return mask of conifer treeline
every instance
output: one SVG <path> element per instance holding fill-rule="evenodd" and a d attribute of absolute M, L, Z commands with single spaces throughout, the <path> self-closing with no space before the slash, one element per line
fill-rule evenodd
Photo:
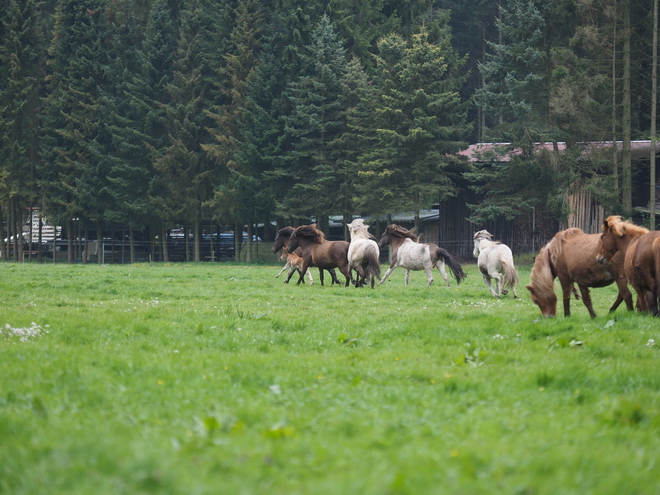
<path fill-rule="evenodd" d="M 622 35 L 615 30 L 626 24 L 614 1 L 524 0 L 468 2 L 464 0 L 378 0 L 317 2 L 306 0 L 259 2 L 252 0 L 5 0 L 0 30 L 0 239 L 15 237 L 30 208 L 39 208 L 51 223 L 61 225 L 119 223 L 131 231 L 162 235 L 176 223 L 190 226 L 197 241 L 208 223 L 241 226 L 272 221 L 289 222 L 316 220 L 322 228 L 329 215 L 376 214 L 421 210 L 471 184 L 489 201 L 473 208 L 476 217 L 516 216 L 535 201 L 554 201 L 581 177 L 599 184 L 602 198 L 619 205 L 612 165 L 601 163 L 584 172 L 576 161 L 549 168 L 529 154 L 507 167 L 474 169 L 452 156 L 473 140 L 505 140 L 526 150 L 533 141 L 579 141 L 611 138 L 622 129 Z M 648 93 L 650 38 L 648 6 L 629 0 L 627 7 L 633 16 L 632 59 L 638 70 L 632 74 L 632 136 L 648 137 Z M 517 197 L 519 209 L 500 206 Z M 544 171 L 520 175 L 520 170 Z"/>

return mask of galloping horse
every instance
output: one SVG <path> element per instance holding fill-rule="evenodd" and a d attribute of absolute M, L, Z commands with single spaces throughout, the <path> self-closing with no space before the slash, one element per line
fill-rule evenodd
<path fill-rule="evenodd" d="M 473 237 L 474 241 L 474 249 L 473 254 L 478 260 L 478 267 L 492 295 L 499 298 L 501 293 L 505 295 L 508 293 L 507 288 L 511 288 L 516 299 L 517 297 L 516 289 L 515 287 L 518 282 L 518 275 L 515 269 L 511 249 L 504 244 L 492 241 L 492 234 L 484 230 L 475 233 Z M 495 282 L 495 288 L 492 287 L 491 282 L 494 278 Z"/>
<path fill-rule="evenodd" d="M 660 294 L 660 250 L 660 231 L 651 231 L 623 220 L 620 216 L 609 216 L 604 222 L 597 258 L 600 263 L 606 263 L 615 256 L 623 255 L 625 275 L 637 294 L 637 310 L 643 312 L 649 312 L 659 317 L 658 304 L 658 298 Z"/>
<path fill-rule="evenodd" d="M 322 269 L 329 269 L 337 268 L 343 273 L 346 278 L 346 286 L 348 286 L 351 280 L 350 273 L 351 269 L 348 263 L 348 256 L 349 243 L 345 241 L 330 241 L 326 240 L 323 232 L 310 225 L 304 225 L 295 229 L 291 235 L 289 245 L 289 250 L 294 250 L 299 247 L 302 249 L 303 269 L 297 284 L 301 283 L 303 279 L 303 274 L 309 266 L 315 266 L 319 268 L 321 285 L 324 283 Z"/>
<path fill-rule="evenodd" d="M 300 255 L 303 251 L 299 248 L 296 253 L 289 252 L 287 248 L 291 234 L 295 230 L 291 227 L 285 227 L 279 230 L 274 242 L 272 249 L 272 253 L 276 253 L 282 249 L 281 259 L 287 263 L 285 265 L 276 276 L 277 279 L 286 269 L 290 270 L 284 283 L 288 283 L 294 271 L 300 272 L 304 261 Z M 313 283 L 313 279 L 310 271 L 308 269 L 306 273 L 308 277 L 311 286 Z M 336 276 L 333 269 L 330 274 Z"/>
<path fill-rule="evenodd" d="M 391 244 L 393 249 L 391 264 L 378 285 L 382 284 L 396 267 L 401 266 L 406 270 L 405 279 L 405 286 L 409 284 L 410 270 L 425 270 L 429 286 L 433 283 L 432 269 L 434 265 L 439 270 L 448 286 L 450 285 L 445 268 L 445 262 L 459 284 L 466 276 L 457 260 L 444 249 L 432 243 L 419 243 L 417 237 L 413 232 L 395 224 L 387 226 L 378 244 L 380 248 Z"/>
<path fill-rule="evenodd" d="M 357 273 L 357 278 L 355 282 L 356 287 L 360 287 L 364 285 L 365 281 L 369 280 L 372 290 L 375 284 L 376 278 L 380 279 L 380 266 L 379 257 L 380 251 L 377 243 L 373 240 L 373 236 L 368 231 L 368 227 L 362 219 L 356 219 L 347 226 L 350 232 L 351 240 L 348 252 L 348 261 L 350 265 Z"/>
<path fill-rule="evenodd" d="M 574 282 L 578 285 L 584 303 L 592 319 L 596 317 L 591 300 L 589 287 L 604 287 L 616 282 L 619 292 L 616 300 L 610 309 L 611 313 L 625 300 L 628 311 L 633 309 L 632 299 L 623 270 L 623 256 L 619 254 L 613 257 L 609 265 L 601 265 L 596 260 L 601 234 L 585 234 L 581 229 L 571 228 L 557 233 L 549 243 L 544 246 L 536 257 L 532 270 L 530 285 L 525 287 L 530 291 L 532 301 L 539 306 L 543 316 L 556 316 L 557 298 L 554 292 L 554 279 L 559 278 L 563 296 L 564 316 L 570 316 L 570 297 L 574 289 Z"/>

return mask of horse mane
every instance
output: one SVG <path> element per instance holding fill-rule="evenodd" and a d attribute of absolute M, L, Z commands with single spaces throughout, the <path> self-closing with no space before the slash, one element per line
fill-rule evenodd
<path fill-rule="evenodd" d="M 484 239 L 491 241 L 492 241 L 493 235 L 488 232 L 486 229 L 479 231 L 474 233 L 473 239 L 475 240 Z"/>
<path fill-rule="evenodd" d="M 295 229 L 296 236 L 308 239 L 316 243 L 322 243 L 325 239 L 324 233 L 311 225 L 304 225 Z"/>
<path fill-rule="evenodd" d="M 628 221 L 624 221 L 622 217 L 617 215 L 613 215 L 605 219 L 603 227 L 605 229 L 606 225 L 617 237 L 623 237 L 627 233 L 632 234 L 633 236 L 645 234 L 649 232 L 646 228 L 634 224 Z"/>
<path fill-rule="evenodd" d="M 349 228 L 351 232 L 351 236 L 368 239 L 374 239 L 374 237 L 368 230 L 368 225 L 366 225 L 362 219 L 357 219 L 349 224 Z"/>
<path fill-rule="evenodd" d="M 279 236 L 286 237 L 290 237 L 293 233 L 295 229 L 292 227 L 288 226 L 279 230 L 277 235 Z"/>
<path fill-rule="evenodd" d="M 551 253 L 554 242 L 551 241 L 543 247 L 542 247 L 537 256 L 531 271 L 530 280 L 530 284 L 539 296 L 543 297 L 554 293 L 554 277 L 551 266 Z"/>
<path fill-rule="evenodd" d="M 416 242 L 418 241 L 418 237 L 414 233 L 414 229 L 410 230 L 404 228 L 396 224 L 391 224 L 386 227 L 386 232 L 394 236 L 401 238 L 409 238 Z"/>

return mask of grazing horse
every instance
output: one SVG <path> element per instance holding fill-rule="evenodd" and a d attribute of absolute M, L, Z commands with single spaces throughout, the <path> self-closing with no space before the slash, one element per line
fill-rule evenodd
<path fill-rule="evenodd" d="M 279 230 L 274 242 L 272 249 L 272 253 L 276 253 L 282 249 L 281 259 L 285 261 L 285 265 L 276 276 L 277 279 L 286 269 L 290 270 L 284 283 L 288 283 L 293 274 L 294 270 L 300 272 L 303 262 L 301 255 L 303 250 L 299 248 L 293 253 L 289 252 L 288 247 L 291 235 L 295 231 L 293 227 L 288 226 Z M 339 284 L 334 268 L 327 271 L 330 273 L 333 283 Z M 311 273 L 308 268 L 307 274 L 310 284 L 314 284 Z M 319 272 L 321 272 L 322 268 L 319 268 Z"/>
<path fill-rule="evenodd" d="M 391 244 L 393 249 L 391 264 L 378 285 L 382 284 L 396 267 L 401 266 L 406 270 L 405 279 L 405 286 L 409 284 L 410 270 L 425 270 L 429 286 L 433 283 L 432 269 L 434 265 L 439 270 L 448 286 L 450 285 L 448 276 L 445 270 L 445 264 L 447 265 L 459 284 L 466 276 L 457 260 L 444 249 L 432 243 L 419 243 L 418 238 L 413 232 L 395 224 L 387 226 L 378 244 L 380 248 Z"/>
<path fill-rule="evenodd" d="M 321 269 L 329 269 L 337 268 L 343 273 L 346 278 L 346 286 L 348 286 L 351 280 L 350 273 L 351 269 L 348 263 L 348 255 L 349 243 L 345 241 L 330 241 L 326 240 L 323 232 L 310 225 L 304 225 L 295 229 L 291 234 L 289 246 L 289 250 L 294 250 L 299 247 L 302 249 L 303 269 L 297 284 L 301 283 L 303 279 L 302 273 L 310 266 L 315 266 Z M 321 285 L 323 285 L 323 273 L 320 269 L 320 277 Z"/>
<path fill-rule="evenodd" d="M 350 233 L 351 239 L 348 252 L 348 261 L 350 265 L 357 273 L 357 277 L 355 283 L 356 287 L 362 287 L 368 279 L 373 290 L 376 279 L 380 279 L 380 264 L 379 259 L 380 251 L 377 243 L 373 240 L 373 236 L 368 231 L 368 227 L 362 219 L 356 219 L 347 226 Z"/>
<path fill-rule="evenodd" d="M 651 231 L 623 220 L 620 216 L 609 216 L 604 222 L 597 259 L 601 263 L 608 263 L 614 256 L 623 255 L 625 275 L 637 294 L 637 310 L 641 312 L 649 312 L 658 317 L 658 298 L 660 294 L 660 245 L 660 231 Z"/>
<path fill-rule="evenodd" d="M 474 243 L 474 249 L 473 254 L 478 260 L 478 267 L 488 288 L 493 296 L 500 297 L 500 294 L 508 294 L 507 288 L 511 288 L 515 298 L 517 298 L 516 287 L 515 287 L 518 282 L 518 275 L 515 269 L 511 250 L 507 245 L 492 241 L 492 234 L 485 230 L 481 230 L 473 235 Z M 491 283 L 494 278 L 495 282 L 495 288 L 492 287 Z"/>
<path fill-rule="evenodd" d="M 570 316 L 570 297 L 574 289 L 574 284 L 578 285 L 583 301 L 592 319 L 596 317 L 591 300 L 589 288 L 604 287 L 616 282 L 619 292 L 610 312 L 615 311 L 624 300 L 629 311 L 633 309 L 632 299 L 623 270 L 623 255 L 617 254 L 608 265 L 601 265 L 596 260 L 601 234 L 586 234 L 579 228 L 571 228 L 557 233 L 549 243 L 544 246 L 536 257 L 529 283 L 526 287 L 530 292 L 532 301 L 539 306 L 543 316 L 556 316 L 557 298 L 554 292 L 554 279 L 559 278 L 563 296 L 564 316 Z"/>

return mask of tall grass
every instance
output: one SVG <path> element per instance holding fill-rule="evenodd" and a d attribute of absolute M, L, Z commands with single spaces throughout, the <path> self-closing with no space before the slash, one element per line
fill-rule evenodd
<path fill-rule="evenodd" d="M 429 289 L 423 273 L 413 273 L 410 287 L 404 287 L 402 270 L 376 290 L 334 286 L 286 285 L 274 277 L 280 267 L 224 264 L 159 264 L 122 266 L 0 264 L 0 494 L 119 494 L 123 493 L 214 494 L 388 494 L 452 493 L 583 494 L 660 493 L 660 331 L 657 319 L 623 311 L 606 314 L 616 294 L 612 287 L 592 291 L 598 318 L 592 321 L 582 303 L 574 300 L 572 318 L 542 319 L 523 286 L 520 299 L 491 297 L 474 265 L 467 267 L 468 279 L 460 286 L 445 287 L 440 275 Z M 523 284 L 529 281 L 529 267 L 519 268 Z"/>

